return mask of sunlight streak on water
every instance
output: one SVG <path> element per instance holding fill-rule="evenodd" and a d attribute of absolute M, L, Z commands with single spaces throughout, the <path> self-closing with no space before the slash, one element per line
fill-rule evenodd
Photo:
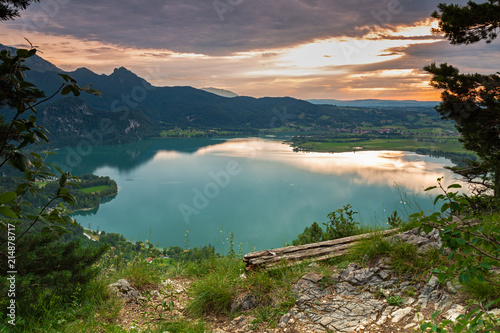
<path fill-rule="evenodd" d="M 218 144 L 204 147 L 195 152 L 194 156 L 205 156 L 212 155 L 268 161 L 280 163 L 314 173 L 339 176 L 346 175 L 353 176 L 352 182 L 356 184 L 382 184 L 391 186 L 395 183 L 413 191 L 420 191 L 424 188 L 436 184 L 436 179 L 444 176 L 442 163 L 420 160 L 415 161 L 418 156 L 412 153 L 400 151 L 363 151 L 339 153 L 334 153 L 294 152 L 290 146 L 281 142 L 265 140 L 258 138 L 248 138 L 231 140 Z M 177 152 L 159 152 L 154 158 L 173 155 Z M 446 178 L 443 184 L 448 185 L 457 180 Z"/>

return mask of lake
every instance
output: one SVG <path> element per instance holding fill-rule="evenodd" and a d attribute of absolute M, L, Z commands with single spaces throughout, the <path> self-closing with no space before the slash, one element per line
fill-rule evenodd
<path fill-rule="evenodd" d="M 184 246 L 187 240 L 191 247 L 212 244 L 220 251 L 227 251 L 228 232 L 233 232 L 236 252 L 240 242 L 244 251 L 281 247 L 285 242 L 289 243 L 312 222 L 326 223 L 328 213 L 350 203 L 357 213 L 356 219 L 366 225 L 384 225 L 394 210 L 405 217 L 419 209 L 432 210 L 432 198 L 422 190 L 426 187 L 436 185 L 436 178 L 444 176 L 448 184 L 454 176 L 443 167 L 453 165 L 449 160 L 397 151 L 360 151 L 349 153 L 309 153 L 293 152 L 290 146 L 278 139 L 254 138 L 181 138 L 176 139 L 150 139 L 123 145 L 66 148 L 59 151 L 50 161 L 77 175 L 91 173 L 116 179 L 119 189 L 118 195 L 92 211 L 79 213 L 74 216 L 82 226 L 123 234 L 129 241 L 148 240 L 160 246 Z"/>

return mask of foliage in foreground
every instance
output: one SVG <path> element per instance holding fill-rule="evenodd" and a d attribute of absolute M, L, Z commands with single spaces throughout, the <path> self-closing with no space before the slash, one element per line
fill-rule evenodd
<path fill-rule="evenodd" d="M 466 197 L 452 190 L 462 187 L 456 184 L 450 185 L 446 190 L 442 185 L 439 178 L 438 183 L 442 193 L 437 196 L 435 202 L 442 202 L 441 211 L 425 216 L 421 213 L 414 215 L 422 221 L 424 231 L 429 232 L 435 229 L 439 230 L 443 245 L 442 249 L 448 250 L 448 258 L 453 263 L 447 266 L 442 265 L 432 271 L 439 279 L 441 283 L 451 280 L 457 275 L 460 283 L 467 285 L 475 282 L 481 284 L 488 283 L 491 289 L 498 290 L 500 286 L 498 279 L 491 273 L 491 268 L 500 266 L 500 217 L 498 213 L 492 215 L 490 221 L 475 219 L 469 202 Z M 453 332 L 477 332 L 500 331 L 500 319 L 491 317 L 487 312 L 494 306 L 498 306 L 500 299 L 497 293 L 497 298 L 493 300 L 475 299 L 471 301 L 467 313 L 458 317 L 456 322 L 446 321 L 439 322 L 435 324 L 429 322 L 421 324 L 421 330 L 425 331 L 430 328 L 434 332 L 447 332 L 446 327 L 451 327 Z M 431 190 L 437 187 L 433 186 L 426 190 Z M 433 319 L 437 317 L 438 313 L 434 313 Z"/>
<path fill-rule="evenodd" d="M 359 233 L 359 222 L 354 220 L 354 216 L 358 212 L 354 212 L 351 205 L 347 203 L 344 207 L 332 212 L 327 216 L 329 220 L 327 223 L 323 223 L 326 229 L 322 229 L 316 221 L 309 227 L 305 228 L 303 233 L 299 234 L 297 239 L 292 241 L 292 245 L 300 245 L 314 243 L 329 240 L 351 236 Z"/>
<path fill-rule="evenodd" d="M 33 331 L 37 321 L 59 309 L 70 308 L 81 300 L 81 296 L 97 273 L 93 265 L 106 250 L 107 246 L 88 248 L 79 241 L 64 242 L 64 234 L 68 234 L 68 227 L 77 226 L 73 219 L 67 215 L 68 211 L 63 203 L 74 204 L 75 199 L 68 189 L 77 178 L 44 161 L 49 154 L 24 153 L 28 146 L 48 142 L 46 129 L 37 124 L 37 112 L 35 107 L 51 97 L 40 100 L 45 97 L 44 93 L 31 83 L 25 80 L 25 71 L 29 70 L 24 63 L 26 59 L 35 55 L 37 51 L 33 46 L 30 50 L 18 49 L 14 55 L 8 50 L 1 50 L 0 55 L 0 107 L 10 107 L 13 111 L 14 117 L 7 121 L 0 115 L 0 168 L 2 172 L 7 168 L 17 176 L 13 187 L 0 193 L 0 259 L 0 291 L 3 296 L 0 300 L 0 316 L 7 319 L 8 330 Z M 79 95 L 83 92 L 98 94 L 88 87 L 79 87 L 76 81 L 66 74 L 59 74 L 64 81 L 52 97 L 59 93 Z M 26 198 L 37 197 L 42 190 L 36 183 L 55 179 L 53 193 L 40 203 L 33 204 Z M 51 170 L 51 165 L 61 175 L 56 177 Z"/>
<path fill-rule="evenodd" d="M 465 167 L 451 167 L 453 171 L 460 175 L 473 186 L 478 193 L 484 193 L 492 190 L 496 199 L 500 198 L 500 131 L 498 125 L 500 121 L 499 103 L 500 99 L 500 78 L 498 74 L 485 75 L 477 73 L 471 74 L 461 74 L 457 68 L 445 63 L 438 65 L 434 63 L 423 68 L 433 75 L 431 83 L 434 87 L 443 90 L 441 96 L 442 101 L 436 109 L 444 118 L 453 120 L 457 129 L 462 135 L 460 139 L 466 149 L 477 154 L 479 160 L 468 160 Z M 490 0 L 480 4 L 470 1 L 465 6 L 441 4 L 437 5 L 440 12 L 436 11 L 431 15 L 439 21 L 439 28 L 435 32 L 443 33 L 449 39 L 452 44 L 466 44 L 475 43 L 485 39 L 488 44 L 498 37 L 500 2 L 496 0 Z"/>

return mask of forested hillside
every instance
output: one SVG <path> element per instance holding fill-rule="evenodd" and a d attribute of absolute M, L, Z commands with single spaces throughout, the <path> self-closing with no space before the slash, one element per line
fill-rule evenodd
<path fill-rule="evenodd" d="M 322 105 L 317 105 L 301 100 L 289 97 L 274 97 L 258 98 L 239 96 L 229 98 L 191 87 L 155 87 L 124 67 L 116 68 L 110 75 L 99 75 L 85 68 L 81 68 L 68 74 L 82 86 L 90 85 L 102 93 L 102 96 L 84 94 L 71 97 L 59 94 L 39 106 L 39 123 L 51 132 L 51 144 L 56 146 L 82 144 L 95 145 L 130 142 L 153 136 L 159 136 L 161 131 L 176 128 L 190 128 L 204 130 L 226 130 L 238 132 L 259 129 L 272 130 L 285 127 L 295 131 L 312 130 L 328 130 L 334 128 L 348 128 L 352 129 L 368 124 L 375 126 L 398 125 L 412 128 L 420 126 L 419 119 L 427 116 L 427 122 L 439 126 L 442 122 L 434 110 L 427 104 L 388 107 L 384 106 L 361 107 Z M 61 83 L 59 74 L 65 73 L 40 57 L 34 56 L 29 63 L 32 67 L 26 78 L 44 91 L 57 91 Z M 8 115 L 13 113 L 5 109 L 4 113 Z"/>

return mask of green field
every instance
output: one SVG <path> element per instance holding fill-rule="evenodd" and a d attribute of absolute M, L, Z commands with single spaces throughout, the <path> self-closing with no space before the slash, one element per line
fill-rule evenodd
<path fill-rule="evenodd" d="M 325 142 L 320 142 L 312 140 L 294 145 L 294 146 L 301 150 L 319 152 L 347 152 L 357 150 L 390 150 L 413 151 L 417 149 L 427 149 L 435 151 L 443 151 L 457 153 L 466 153 L 467 151 L 462 147 L 460 142 L 455 138 L 432 139 L 427 137 L 418 137 L 420 138 L 406 139 L 402 138 L 392 139 L 383 139 L 377 138 L 360 141 L 346 142 L 335 142 L 335 139 Z"/>
<path fill-rule="evenodd" d="M 84 192 L 85 193 L 94 193 L 102 191 L 107 189 L 111 187 L 108 185 L 100 185 L 102 186 L 97 186 L 80 189 L 80 191 Z"/>

